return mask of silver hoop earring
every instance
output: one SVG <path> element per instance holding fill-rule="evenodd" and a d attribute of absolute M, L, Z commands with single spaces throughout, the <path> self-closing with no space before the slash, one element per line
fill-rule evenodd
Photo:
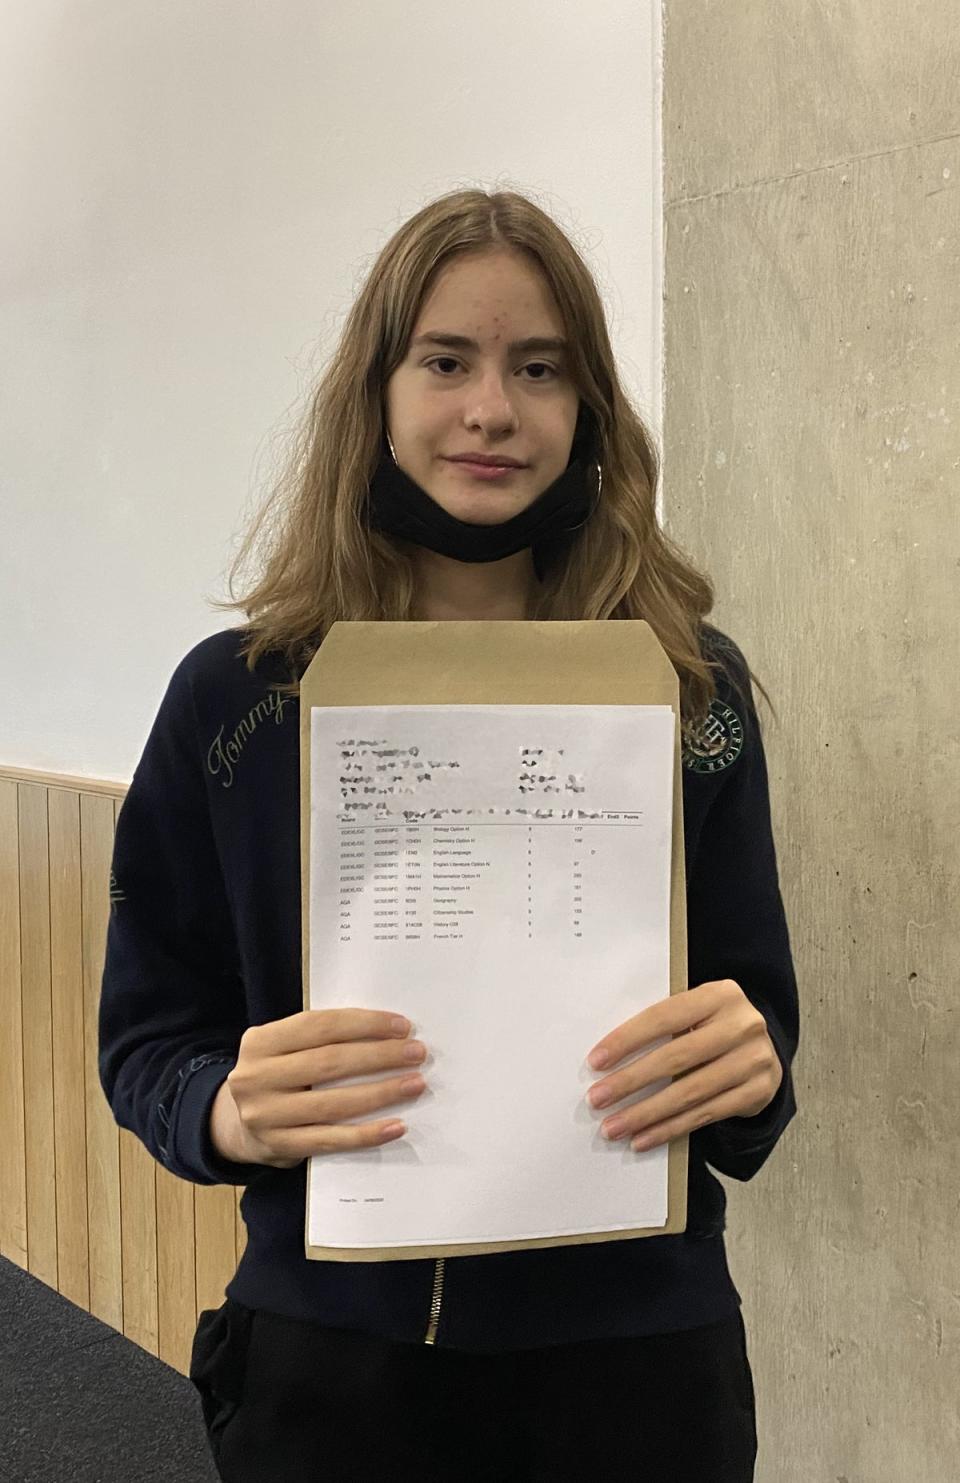
<path fill-rule="evenodd" d="M 599 461 L 596 464 L 598 472 L 598 489 L 591 509 L 580 523 L 576 526 L 567 528 L 565 534 L 572 534 L 581 529 L 586 525 L 598 507 L 600 500 L 600 495 L 602 487 L 602 467 Z"/>
<path fill-rule="evenodd" d="M 385 429 L 387 439 L 394 462 L 399 466 L 397 460 L 394 446 L 388 430 Z"/>

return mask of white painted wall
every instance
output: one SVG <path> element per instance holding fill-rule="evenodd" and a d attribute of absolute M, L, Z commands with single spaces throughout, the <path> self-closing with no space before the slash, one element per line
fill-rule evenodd
<path fill-rule="evenodd" d="M 429 199 L 463 185 L 529 192 L 574 237 L 597 276 L 625 383 L 661 440 L 660 1 L 494 0 L 466 8 L 441 0 L 360 0 L 348 7 L 292 0 L 283 6 L 167 4 L 75 5 L 62 0 L 10 0 L 0 63 L 0 194 L 7 206 L 3 247 L 2 541 L 0 545 L 0 764 L 112 780 L 129 781 L 172 669 L 194 642 L 240 618 L 210 610 L 204 598 L 226 596 L 225 575 L 246 519 L 264 493 L 288 430 L 331 349 L 366 270 L 396 227 Z"/>

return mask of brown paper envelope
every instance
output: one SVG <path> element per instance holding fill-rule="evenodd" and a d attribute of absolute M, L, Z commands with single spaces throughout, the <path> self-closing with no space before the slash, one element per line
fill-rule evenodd
<path fill-rule="evenodd" d="M 528 705 L 671 705 L 676 716 L 670 930 L 670 994 L 687 991 L 685 873 L 678 675 L 650 626 L 643 620 L 585 621 L 336 622 L 302 677 L 300 693 L 302 901 L 302 948 L 304 1008 L 310 1010 L 309 939 L 310 712 L 313 706 L 477 704 Z M 308 1162 L 305 1252 L 310 1260 L 379 1261 L 467 1255 L 681 1233 L 686 1226 L 688 1137 L 672 1138 L 668 1146 L 668 1218 L 665 1226 L 580 1235 L 470 1244 L 428 1244 L 398 1248 L 347 1248 L 310 1245 L 308 1235 L 311 1166 Z"/>

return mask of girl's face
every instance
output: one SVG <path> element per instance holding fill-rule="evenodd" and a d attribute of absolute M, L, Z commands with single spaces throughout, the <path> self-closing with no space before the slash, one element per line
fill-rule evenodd
<path fill-rule="evenodd" d="M 562 341 L 564 332 L 553 296 L 539 270 L 519 254 L 499 249 L 456 257 L 440 272 L 422 306 L 405 357 L 386 385 L 386 421 L 400 467 L 452 516 L 474 524 L 499 524 L 526 509 L 568 466 L 575 430 L 580 396 L 568 375 L 562 345 L 516 345 L 528 339 Z M 509 457 L 523 465 L 493 479 L 481 478 L 450 457 L 469 453 Z M 472 344 L 439 344 L 437 338 L 455 336 Z"/>

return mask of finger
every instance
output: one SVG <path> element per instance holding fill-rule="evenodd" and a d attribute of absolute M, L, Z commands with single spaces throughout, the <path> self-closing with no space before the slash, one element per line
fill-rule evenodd
<path fill-rule="evenodd" d="M 606 1118 L 600 1128 L 606 1137 L 611 1129 L 616 1130 L 616 1136 L 623 1137 L 672 1120 L 680 1116 L 694 1115 L 698 1109 L 725 1095 L 729 1096 L 741 1107 L 750 1096 L 747 1090 L 752 1079 L 754 1069 L 751 1062 L 741 1054 L 733 1053 L 718 1061 L 680 1078 L 656 1094 L 639 1100 Z"/>
<path fill-rule="evenodd" d="M 308 1157 L 352 1149 L 378 1146 L 404 1136 L 408 1126 L 401 1120 L 390 1118 L 348 1126 L 326 1125 L 321 1127 L 311 1124 L 283 1131 L 273 1142 L 274 1151 L 279 1158 L 300 1160 Z"/>
<path fill-rule="evenodd" d="M 587 1100 L 594 1108 L 605 1107 L 661 1080 L 687 1075 L 700 1066 L 716 1061 L 731 1049 L 732 1037 L 728 1028 L 721 1024 L 711 1024 L 672 1038 L 656 1048 L 640 1054 L 621 1070 L 595 1083 L 587 1093 Z"/>
<path fill-rule="evenodd" d="M 587 1057 L 588 1064 L 594 1069 L 616 1065 L 624 1056 L 668 1035 L 680 1035 L 704 1021 L 729 999 L 728 987 L 737 988 L 731 981 L 714 981 L 674 993 L 647 1007 L 600 1040 Z"/>
<path fill-rule="evenodd" d="M 352 1117 L 379 1111 L 394 1104 L 409 1100 L 420 1095 L 426 1087 L 425 1079 L 418 1074 L 354 1087 L 317 1092 L 299 1092 L 284 1098 L 282 1118 L 280 1126 L 301 1126 L 311 1122 L 315 1125 L 343 1122 Z"/>
<path fill-rule="evenodd" d="M 348 1041 L 403 1038 L 410 1033 L 412 1027 L 407 1017 L 387 1012 L 350 1008 L 305 1011 L 255 1028 L 259 1051 L 267 1055 L 277 1055 L 321 1045 Z"/>
<path fill-rule="evenodd" d="M 427 1047 L 421 1042 L 407 1038 L 402 1040 L 341 1043 L 275 1057 L 270 1069 L 270 1081 L 278 1088 L 311 1088 L 320 1083 L 389 1070 L 400 1067 L 422 1064 L 427 1057 Z"/>
<path fill-rule="evenodd" d="M 657 1123 L 631 1138 L 631 1146 L 634 1150 L 643 1151 L 662 1145 L 679 1136 L 683 1136 L 709 1124 L 735 1115 L 740 1103 L 737 1090 L 723 1095 L 682 1116 Z"/>
<path fill-rule="evenodd" d="M 614 1066 L 628 1055 L 651 1049 L 654 1042 L 660 1042 L 673 1033 L 679 1033 L 688 1026 L 675 1002 L 687 996 L 681 993 L 651 1006 L 625 1022 L 596 1044 L 587 1057 L 588 1064 L 595 1070 Z"/>

